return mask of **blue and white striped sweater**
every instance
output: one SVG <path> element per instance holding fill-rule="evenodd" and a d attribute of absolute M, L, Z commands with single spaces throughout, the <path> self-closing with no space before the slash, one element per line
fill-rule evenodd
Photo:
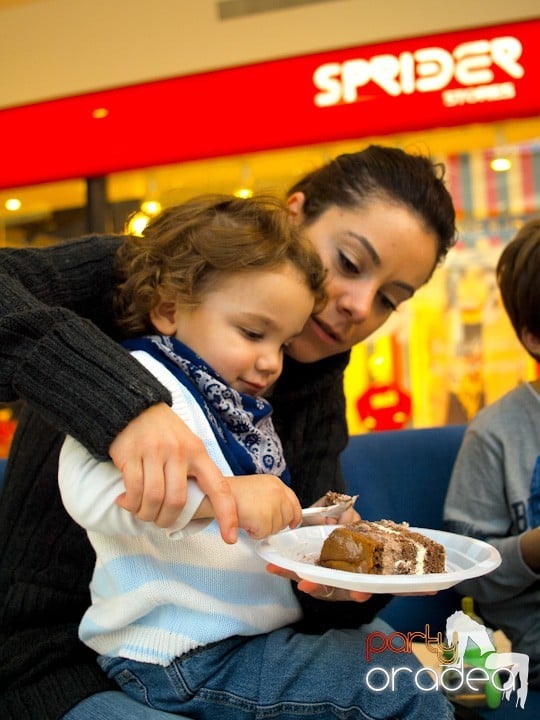
<path fill-rule="evenodd" d="M 92 604 L 83 617 L 80 628 L 80 638 L 98 653 L 165 665 L 189 650 L 235 635 L 251 635 L 265 633 L 296 621 L 301 617 L 300 607 L 288 580 L 269 575 L 265 570 L 265 563 L 254 551 L 255 542 L 242 532 L 236 545 L 227 545 L 221 538 L 217 523 L 189 522 L 202 497 L 196 483 L 190 483 L 188 504 L 171 532 L 138 520 L 115 504 L 114 500 L 123 490 L 122 478 L 112 463 L 99 462 L 72 438 L 67 438 L 61 453 L 59 474 L 62 496 L 67 509 L 77 522 L 85 527 L 97 555 L 97 561 L 91 585 Z M 210 426 L 197 403 L 167 369 L 145 353 L 135 352 L 135 356 L 172 392 L 174 410 L 203 441 L 215 463 L 225 475 L 232 475 Z"/>

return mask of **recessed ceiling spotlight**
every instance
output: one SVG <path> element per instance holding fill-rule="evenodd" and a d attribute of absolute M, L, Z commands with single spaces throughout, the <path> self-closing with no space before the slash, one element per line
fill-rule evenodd
<path fill-rule="evenodd" d="M 92 112 L 92 117 L 95 119 L 102 119 L 108 116 L 109 112 L 107 108 L 99 107 L 101 108 L 95 108 Z"/>
<path fill-rule="evenodd" d="M 16 211 L 20 209 L 22 205 L 22 201 L 17 198 L 9 198 L 5 203 L 5 208 L 9 211 Z"/>

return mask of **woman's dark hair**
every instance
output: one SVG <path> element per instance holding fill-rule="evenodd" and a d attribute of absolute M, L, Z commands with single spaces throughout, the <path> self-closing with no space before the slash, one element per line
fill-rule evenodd
<path fill-rule="evenodd" d="M 411 154 L 397 148 L 371 145 L 361 151 L 342 155 L 306 175 L 290 189 L 288 195 L 301 191 L 305 197 L 303 207 L 304 221 L 307 226 L 318 219 L 320 215 L 332 206 L 351 208 L 365 205 L 375 197 L 392 201 L 412 209 L 422 220 L 427 228 L 437 235 L 437 262 L 441 261 L 455 242 L 456 231 L 455 222 L 455 211 L 450 194 L 443 181 L 444 165 L 434 163 L 426 156 Z"/>
<path fill-rule="evenodd" d="M 504 249 L 496 266 L 496 277 L 500 290 L 503 304 L 518 338 L 522 342 L 522 331 L 527 330 L 536 337 L 540 338 L 540 218 L 536 218 L 525 223 L 510 243 Z"/>

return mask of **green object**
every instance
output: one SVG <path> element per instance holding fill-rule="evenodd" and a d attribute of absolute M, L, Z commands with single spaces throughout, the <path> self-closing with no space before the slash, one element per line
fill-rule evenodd
<path fill-rule="evenodd" d="M 484 689 L 487 707 L 494 710 L 500 706 L 502 699 L 502 691 L 493 683 L 493 676 L 495 671 L 485 668 L 485 663 L 487 658 L 491 653 L 487 653 L 481 654 L 480 648 L 476 644 L 469 640 L 463 657 L 464 667 L 471 666 L 483 668 L 490 678 L 485 684 Z M 462 598 L 462 611 L 482 626 L 486 623 L 474 612 L 474 601 L 472 597 L 466 596 Z M 488 628 L 486 628 L 491 638 L 493 637 L 492 631 Z"/>
<path fill-rule="evenodd" d="M 485 663 L 487 656 L 491 653 L 480 654 L 480 650 L 474 644 L 471 648 L 469 643 L 464 655 L 464 666 L 465 670 L 469 666 L 479 667 L 483 668 L 488 675 L 489 679 L 485 684 L 484 689 L 486 700 L 486 705 L 491 709 L 495 709 L 500 706 L 502 699 L 502 691 L 493 683 L 493 677 L 494 671 L 485 668 Z"/>

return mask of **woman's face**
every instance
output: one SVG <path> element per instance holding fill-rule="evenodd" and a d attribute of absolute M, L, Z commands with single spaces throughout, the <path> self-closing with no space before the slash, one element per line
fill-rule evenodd
<path fill-rule="evenodd" d="M 365 339 L 381 326 L 394 310 L 428 280 L 436 264 L 437 252 L 437 241 L 435 233 L 426 229 L 417 215 L 405 206 L 382 199 L 368 200 L 365 208 L 348 209 L 332 206 L 304 230 L 319 252 L 327 273 L 328 302 L 321 312 L 309 319 L 302 333 L 288 347 L 287 353 L 300 362 L 313 362 L 345 351 Z M 289 198 L 289 207 L 292 215 L 298 222 L 302 222 L 303 193 L 297 193 Z"/>

